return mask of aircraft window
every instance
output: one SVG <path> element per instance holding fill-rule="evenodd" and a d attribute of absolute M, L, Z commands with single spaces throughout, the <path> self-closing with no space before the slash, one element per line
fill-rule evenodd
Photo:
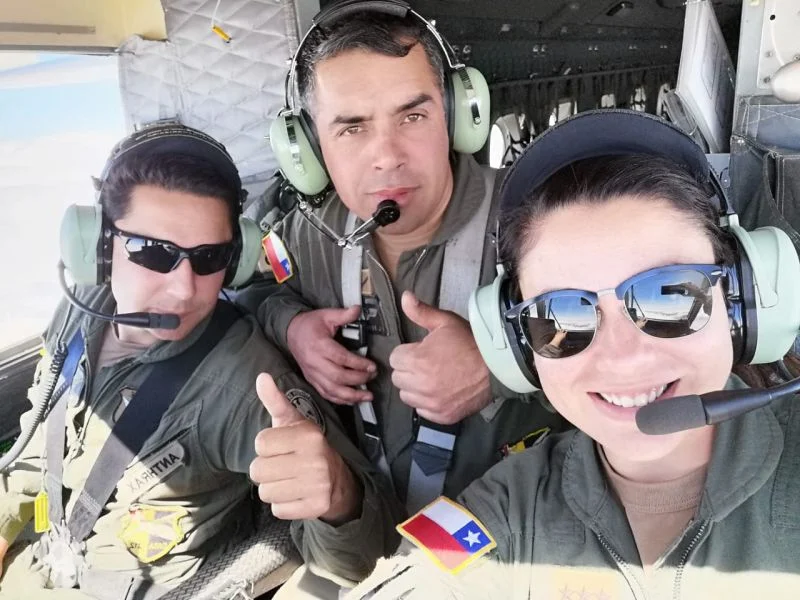
<path fill-rule="evenodd" d="M 109 148 L 126 132 L 119 91 L 116 56 L 41 53 L 37 52 L 0 52 L 0 188 L 0 279 L 0 350 L 42 332 L 61 296 L 56 274 L 59 251 L 59 226 L 64 207 L 73 203 L 90 203 L 95 196 L 90 176 L 100 174 Z"/>
<path fill-rule="evenodd" d="M 616 99 L 614 93 L 608 93 L 610 94 L 605 94 L 601 97 L 600 108 L 616 108 Z"/>
<path fill-rule="evenodd" d="M 644 112 L 646 111 L 646 103 L 647 97 L 646 90 L 644 86 L 638 86 L 634 91 L 630 98 L 629 107 L 633 110 Z"/>
<path fill-rule="evenodd" d="M 548 121 L 549 126 L 552 126 L 561 121 L 577 113 L 577 102 L 571 98 L 562 98 L 551 114 Z"/>
<path fill-rule="evenodd" d="M 500 168 L 503 164 L 503 159 L 507 149 L 506 140 L 501 128 L 496 121 L 492 126 L 490 131 L 489 146 L 489 165 L 493 168 Z"/>
<path fill-rule="evenodd" d="M 531 131 L 526 114 L 509 113 L 498 118 L 492 126 L 489 141 L 489 164 L 493 169 L 511 165 L 531 140 Z"/>

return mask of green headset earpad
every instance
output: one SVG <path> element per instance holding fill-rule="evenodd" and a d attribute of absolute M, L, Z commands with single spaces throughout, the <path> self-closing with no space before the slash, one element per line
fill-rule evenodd
<path fill-rule="evenodd" d="M 255 272 L 261 255 L 262 249 L 261 243 L 262 233 L 257 223 L 251 219 L 243 216 L 239 216 L 239 245 L 237 254 L 233 257 L 233 261 L 226 274 L 225 285 L 229 287 L 238 287 L 248 282 Z"/>
<path fill-rule="evenodd" d="M 104 247 L 105 241 L 102 210 L 99 204 L 88 206 L 72 204 L 67 208 L 61 222 L 60 235 L 60 249 L 61 259 L 74 282 L 80 285 L 96 285 L 104 283 L 110 270 L 110 256 Z"/>
<path fill-rule="evenodd" d="M 777 227 L 763 227 L 748 233 L 735 222 L 728 228 L 736 238 L 751 268 L 752 276 L 743 280 L 743 288 L 752 287 L 753 307 L 745 305 L 744 310 L 753 310 L 756 318 L 746 320 L 748 330 L 746 334 L 751 351 L 741 356 L 741 362 L 752 364 L 770 363 L 782 359 L 791 348 L 800 330 L 800 259 L 788 235 Z M 741 295 L 746 299 L 749 294 L 746 288 Z M 756 327 L 751 326 L 754 319 Z"/>
<path fill-rule="evenodd" d="M 488 138 L 490 127 L 490 95 L 487 83 L 481 72 L 472 67 L 465 67 L 450 73 L 452 93 L 450 102 L 452 114 L 448 117 L 452 120 L 451 135 L 451 146 L 454 151 L 467 154 L 475 153 L 483 147 Z"/>
<path fill-rule="evenodd" d="M 300 192 L 306 195 L 315 195 L 320 193 L 328 186 L 329 181 L 313 131 L 311 124 L 303 112 L 296 114 L 287 111 L 278 116 L 271 125 L 269 135 L 272 151 L 285 178 Z"/>
<path fill-rule="evenodd" d="M 505 273 L 501 272 L 490 285 L 478 288 L 471 294 L 468 305 L 468 317 L 476 344 L 486 364 L 494 376 L 505 386 L 518 393 L 529 393 L 538 390 L 538 379 L 532 369 L 532 355 L 524 350 L 520 342 L 519 332 L 515 331 L 512 324 L 506 322 L 503 317 L 503 313 L 508 303 L 505 299 L 507 294 L 508 282 Z"/>

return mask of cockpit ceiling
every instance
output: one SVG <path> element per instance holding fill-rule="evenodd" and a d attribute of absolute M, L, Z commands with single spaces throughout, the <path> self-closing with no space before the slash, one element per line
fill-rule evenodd
<path fill-rule="evenodd" d="M 490 83 L 560 76 L 567 74 L 653 66 L 679 62 L 685 9 L 682 0 L 411 0 L 410 5 L 425 17 L 436 20 L 437 27 L 454 47 L 462 61 L 480 69 Z M 732 57 L 737 56 L 739 26 L 742 0 L 718 0 L 712 2 Z M 328 6 L 333 0 L 322 0 L 322 7 Z"/>

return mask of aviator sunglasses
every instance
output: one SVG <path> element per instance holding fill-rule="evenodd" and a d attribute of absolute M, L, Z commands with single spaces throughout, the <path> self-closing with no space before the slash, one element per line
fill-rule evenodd
<path fill-rule="evenodd" d="M 625 315 L 645 334 L 659 338 L 679 338 L 700 331 L 711 318 L 713 287 L 725 273 L 722 266 L 707 264 L 685 264 L 657 267 L 632 276 L 614 288 L 605 289 L 595 292 L 573 289 L 551 291 L 523 301 L 507 310 L 504 316 L 507 321 L 514 323 L 532 350 L 538 355 L 549 358 L 564 358 L 576 355 L 589 347 L 596 335 L 601 315 L 598 306 L 599 297 L 612 293 L 623 302 Z"/>
<path fill-rule="evenodd" d="M 124 231 L 119 229 L 112 225 L 108 228 L 111 234 L 124 240 L 124 247 L 129 261 L 146 269 L 163 274 L 175 270 L 184 258 L 188 259 L 194 274 L 201 276 L 208 275 L 222 270 L 228 267 L 233 256 L 235 246 L 233 241 L 216 244 L 205 244 L 190 248 L 184 248 L 174 243 Z"/>

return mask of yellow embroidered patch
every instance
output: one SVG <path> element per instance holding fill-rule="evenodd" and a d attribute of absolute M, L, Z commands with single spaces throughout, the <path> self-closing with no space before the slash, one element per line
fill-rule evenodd
<path fill-rule="evenodd" d="M 525 451 L 528 448 L 532 446 L 541 439 L 551 432 L 549 427 L 543 427 L 528 434 L 520 440 L 514 443 L 506 444 L 500 449 L 500 453 L 505 457 Z"/>
<path fill-rule="evenodd" d="M 127 516 L 122 519 L 122 526 L 119 536 L 128 550 L 142 562 L 147 563 L 155 561 L 164 556 L 184 538 L 184 533 L 179 523 L 180 519 L 188 515 L 185 508 L 177 506 L 164 506 L 132 505 Z"/>

